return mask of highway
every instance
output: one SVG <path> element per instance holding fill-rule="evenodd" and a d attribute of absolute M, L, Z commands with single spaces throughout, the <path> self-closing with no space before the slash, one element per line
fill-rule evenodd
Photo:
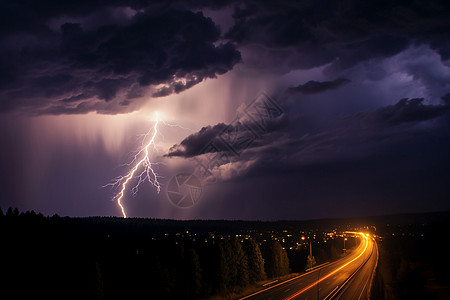
<path fill-rule="evenodd" d="M 378 248 L 374 239 L 362 233 L 354 233 L 361 237 L 361 241 L 358 247 L 348 255 L 331 263 L 322 265 L 313 270 L 283 282 L 274 285 L 240 299 L 258 300 L 283 299 L 322 299 L 326 300 L 335 299 L 368 299 L 371 285 L 378 259 Z"/>

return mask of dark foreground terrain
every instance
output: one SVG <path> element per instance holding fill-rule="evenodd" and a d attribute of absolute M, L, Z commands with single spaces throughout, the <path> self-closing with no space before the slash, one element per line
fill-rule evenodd
<path fill-rule="evenodd" d="M 448 244 L 447 240 L 450 232 L 450 220 L 447 213 L 438 215 L 404 216 L 396 221 L 392 220 L 385 220 L 385 224 L 379 226 L 380 239 L 379 244 L 380 253 L 378 269 L 375 277 L 372 295 L 372 299 L 450 299 L 450 262 Z"/>
<path fill-rule="evenodd" d="M 261 222 L 239 221 L 186 221 L 143 219 L 127 219 L 103 217 L 75 218 L 54 216 L 48 217 L 32 212 L 21 213 L 17 210 L 8 209 L 6 213 L 0 212 L 0 222 L 2 269 L 2 292 L 15 295 L 15 298 L 33 298 L 40 297 L 66 299 L 70 298 L 85 299 L 203 299 L 213 297 L 232 297 L 245 294 L 247 290 L 256 289 L 264 283 L 286 275 L 292 272 L 301 273 L 309 266 L 339 259 L 345 255 L 343 233 L 347 230 L 362 230 L 376 235 L 380 253 L 379 262 L 372 290 L 373 299 L 412 299 L 411 295 L 432 299 L 448 295 L 449 277 L 448 272 L 449 262 L 444 244 L 450 228 L 448 213 L 375 217 L 360 219 L 344 219 L 300 221 Z M 359 245 L 358 239 L 347 237 L 345 249 L 351 249 Z M 313 251 L 313 263 L 308 258 L 310 244 Z"/>

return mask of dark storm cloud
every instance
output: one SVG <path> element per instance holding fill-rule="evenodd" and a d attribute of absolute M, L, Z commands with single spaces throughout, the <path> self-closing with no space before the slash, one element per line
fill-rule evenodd
<path fill-rule="evenodd" d="M 264 162 L 273 156 L 274 151 L 289 153 L 288 165 L 294 165 L 298 163 L 312 162 L 321 164 L 328 161 L 339 160 L 355 160 L 381 152 L 396 152 L 395 148 L 389 148 L 393 144 L 397 144 L 402 148 L 410 141 L 416 139 L 426 139 L 430 132 L 443 138 L 442 144 L 448 147 L 448 143 L 444 137 L 448 131 L 448 119 L 450 108 L 447 96 L 443 96 L 443 104 L 433 105 L 423 104 L 424 99 L 420 98 L 412 99 L 401 99 L 396 104 L 383 107 L 363 113 L 356 114 L 341 118 L 333 127 L 313 135 L 305 135 L 299 138 L 291 134 L 278 143 L 269 143 L 264 147 L 255 150 L 253 154 L 258 160 Z M 429 127 L 416 126 L 426 121 L 436 121 Z M 414 148 L 409 150 L 414 152 Z"/>
<path fill-rule="evenodd" d="M 291 121 L 284 113 L 278 117 L 265 121 L 266 128 L 262 131 L 258 127 L 254 121 L 245 120 L 229 124 L 219 123 L 215 125 L 203 127 L 199 131 L 188 136 L 178 144 L 172 146 L 169 151 L 165 156 L 170 157 L 193 157 L 207 153 L 218 152 L 222 151 L 231 152 L 238 150 L 239 153 L 249 147 L 256 147 L 261 144 L 266 144 L 266 139 L 273 139 L 273 135 L 281 132 L 288 127 Z M 219 148 L 207 146 L 211 144 L 217 145 Z M 239 149 L 232 149 L 235 143 Z M 231 147 L 224 144 L 233 144 Z M 226 142 L 231 140 L 231 143 Z"/>
<path fill-rule="evenodd" d="M 277 153 L 294 149 L 307 149 L 312 152 L 318 149 L 324 149 L 325 144 L 330 150 L 335 142 L 346 142 L 356 136 L 367 141 L 380 134 L 386 137 L 393 133 L 398 134 L 394 125 L 407 124 L 413 125 L 422 121 L 435 119 L 449 112 L 450 93 L 442 98 L 444 104 L 436 105 L 426 105 L 423 98 L 401 99 L 396 104 L 378 108 L 378 109 L 349 116 L 342 118 L 339 127 L 313 135 L 306 135 L 299 138 L 292 137 L 297 133 L 295 128 L 289 125 L 295 123 L 294 117 L 288 118 L 289 114 L 285 114 L 281 117 L 271 121 L 270 129 L 252 143 L 251 148 L 255 148 L 255 155 L 264 155 L 265 160 Z M 220 138 L 227 133 L 226 129 L 239 130 L 241 135 L 245 137 L 245 131 L 252 127 L 251 123 L 242 126 L 237 129 L 235 124 L 219 123 L 215 125 L 204 127 L 199 131 L 188 136 L 179 143 L 171 147 L 166 156 L 192 157 L 204 154 L 202 150 L 211 142 L 220 144 Z M 383 133 L 381 128 L 388 127 Z M 249 156 L 243 156 L 244 159 Z M 273 133 L 276 133 L 276 138 Z"/>
<path fill-rule="evenodd" d="M 401 99 L 401 100 L 394 105 L 379 108 L 373 112 L 366 115 L 366 119 L 377 124 L 388 124 L 411 123 L 434 119 L 448 112 L 449 108 L 448 103 L 441 105 L 427 105 L 423 104 L 424 100 L 423 98 L 406 99 Z M 443 99 L 446 99 L 444 95 Z"/>
<path fill-rule="evenodd" d="M 450 162 L 449 158 L 450 144 L 448 137 L 450 133 L 450 115 L 448 111 L 442 115 L 422 122 L 419 117 L 416 121 L 398 123 L 386 122 L 382 125 L 372 117 L 362 119 L 358 114 L 343 120 L 339 128 L 318 134 L 303 137 L 257 149 L 250 149 L 245 153 L 258 159 L 246 169 L 234 173 L 242 175 L 234 178 L 233 183 L 237 186 L 236 191 L 227 192 L 225 188 L 223 196 L 225 203 L 231 199 L 250 199 L 242 202 L 240 209 L 249 212 L 263 206 L 256 218 L 271 218 L 275 214 L 277 219 L 286 219 L 307 218 L 318 215 L 327 217 L 334 213 L 338 216 L 350 214 L 369 215 L 393 212 L 406 212 L 440 210 L 448 210 L 448 184 L 450 177 Z M 232 207 L 239 204 L 235 200 L 227 210 L 232 212 Z M 366 114 L 378 116 L 379 112 L 374 110 Z M 272 155 L 276 151 L 283 153 L 283 157 Z M 424 115 L 428 115 L 427 109 L 423 109 Z"/>
<path fill-rule="evenodd" d="M 285 91 L 289 94 L 298 94 L 296 93 L 305 94 L 312 94 L 319 93 L 324 91 L 336 89 L 343 85 L 344 85 L 350 82 L 351 81 L 345 78 L 337 78 L 336 80 L 330 81 L 319 82 L 317 81 L 309 81 L 302 85 L 301 84 L 296 87 L 290 87 Z"/>
<path fill-rule="evenodd" d="M 61 17 L 83 17 L 96 13 L 98 17 L 111 20 L 115 18 L 110 12 L 116 8 L 123 8 L 128 7 L 134 10 L 142 10 L 147 8 L 151 8 L 155 10 L 163 10 L 177 1 L 166 1 L 150 0 L 146 1 L 134 0 L 127 1 L 121 0 L 106 0 L 92 1 L 88 0 L 70 1 L 46 0 L 38 1 L 19 0 L 15 1 L 2 1 L 0 4 L 0 34 L 6 34 L 24 32 L 36 33 L 37 32 L 48 32 L 49 28 L 46 22 L 53 19 Z"/>
<path fill-rule="evenodd" d="M 284 115 L 282 126 L 278 126 L 259 138 L 247 148 L 239 157 L 235 156 L 231 164 L 225 161 L 220 173 L 217 168 L 215 176 L 227 180 L 238 180 L 263 174 L 278 172 L 285 174 L 296 171 L 306 165 L 327 166 L 338 163 L 359 161 L 380 154 L 391 156 L 408 147 L 409 144 L 418 142 L 422 147 L 430 137 L 430 127 L 415 126 L 427 121 L 434 121 L 431 129 L 435 137 L 442 137 L 442 147 L 449 148 L 445 137 L 448 133 L 448 123 L 440 117 L 448 116 L 450 111 L 449 100 L 450 96 L 446 95 L 443 99 L 443 104 L 433 105 L 424 104 L 422 98 L 410 99 L 401 99 L 395 104 L 341 118 L 337 124 L 319 133 L 300 136 L 294 127 L 288 125 L 296 122 L 292 118 L 288 120 L 289 114 Z M 193 157 L 203 154 L 202 149 L 210 142 L 219 139 L 227 125 L 221 123 L 214 126 L 205 127 L 184 139 L 181 143 L 173 146 L 167 156 Z M 410 155 L 416 151 L 411 147 L 406 155 Z M 221 151 L 229 151 L 222 148 Z"/>
<path fill-rule="evenodd" d="M 443 61 L 450 58 L 450 3 L 442 0 L 405 2 L 391 1 L 355 1 L 303 1 L 299 2 L 285 1 L 249 1 L 236 5 L 234 16 L 236 24 L 226 33 L 227 37 L 241 45 L 250 47 L 266 53 L 266 64 L 273 68 L 309 68 L 333 62 L 332 70 L 345 69 L 368 59 L 389 57 L 398 53 L 415 43 L 426 44 L 439 53 Z M 280 64 L 280 58 L 284 56 L 285 65 Z"/>
<path fill-rule="evenodd" d="M 179 143 L 173 146 L 169 150 L 168 157 L 174 156 L 191 157 L 195 156 L 200 154 L 203 148 L 210 142 L 218 139 L 225 129 L 227 125 L 223 123 L 219 123 L 212 126 L 208 126 L 201 128 L 201 130 L 195 133 L 188 136 Z"/>
<path fill-rule="evenodd" d="M 20 6 L 6 1 L 1 4 L 0 49 L 0 111 L 28 108 L 40 113 L 82 113 L 93 110 L 112 113 L 128 109 L 123 106 L 136 96 L 144 94 L 143 89 L 149 86 L 159 86 L 153 96 L 162 96 L 181 92 L 205 80 L 225 73 L 241 60 L 240 54 L 231 43 L 221 42 L 219 29 L 210 18 L 206 18 L 200 11 L 196 13 L 183 9 L 166 8 L 154 3 L 150 9 L 143 3 L 126 5 L 118 2 L 88 4 L 83 2 L 66 3 L 58 2 L 27 2 Z"/>

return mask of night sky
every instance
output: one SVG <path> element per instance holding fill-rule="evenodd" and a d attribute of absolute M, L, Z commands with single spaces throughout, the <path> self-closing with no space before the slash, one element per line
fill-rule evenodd
<path fill-rule="evenodd" d="M 129 217 L 189 219 L 223 219 L 266 220 L 344 217 L 450 210 L 450 5 L 448 1 L 211 1 L 107 1 L 5 0 L 0 2 L 0 207 L 5 211 L 9 206 L 41 212 L 46 215 L 79 216 L 122 216 L 114 197 L 121 188 L 103 187 L 129 171 L 133 157 L 142 147 L 145 136 L 159 119 L 158 132 L 149 155 L 161 185 L 160 194 L 150 182 L 142 182 L 133 196 L 130 184 L 124 196 L 123 203 Z M 202 183 L 202 197 L 190 208 L 178 208 L 168 200 L 167 189 L 170 178 L 180 173 L 195 174 Z M 263 130 L 245 113 L 257 97 L 268 98 L 278 110 L 266 120 Z M 235 133 L 243 140 L 239 148 L 207 147 L 212 144 L 218 145 Z M 231 159 L 215 161 L 204 176 L 198 172 L 198 162 L 214 156 Z"/>

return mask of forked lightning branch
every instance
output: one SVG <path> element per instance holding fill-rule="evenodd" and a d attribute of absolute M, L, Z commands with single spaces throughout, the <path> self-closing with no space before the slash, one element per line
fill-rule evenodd
<path fill-rule="evenodd" d="M 133 157 L 132 161 L 125 165 L 132 167 L 131 168 L 126 175 L 117 177 L 110 183 L 104 186 L 120 187 L 120 191 L 114 196 L 113 200 L 115 200 L 121 211 L 123 217 L 126 218 L 127 216 L 123 201 L 127 190 L 134 178 L 137 181 L 131 190 L 134 196 L 138 191 L 140 184 L 146 181 L 153 185 L 158 193 L 161 191 L 161 185 L 158 179 L 160 177 L 155 171 L 154 166 L 158 164 L 157 162 L 152 162 L 150 158 L 152 151 L 157 151 L 155 142 L 158 132 L 159 118 L 158 113 L 155 113 L 155 122 L 152 128 L 144 135 L 141 147 Z"/>

